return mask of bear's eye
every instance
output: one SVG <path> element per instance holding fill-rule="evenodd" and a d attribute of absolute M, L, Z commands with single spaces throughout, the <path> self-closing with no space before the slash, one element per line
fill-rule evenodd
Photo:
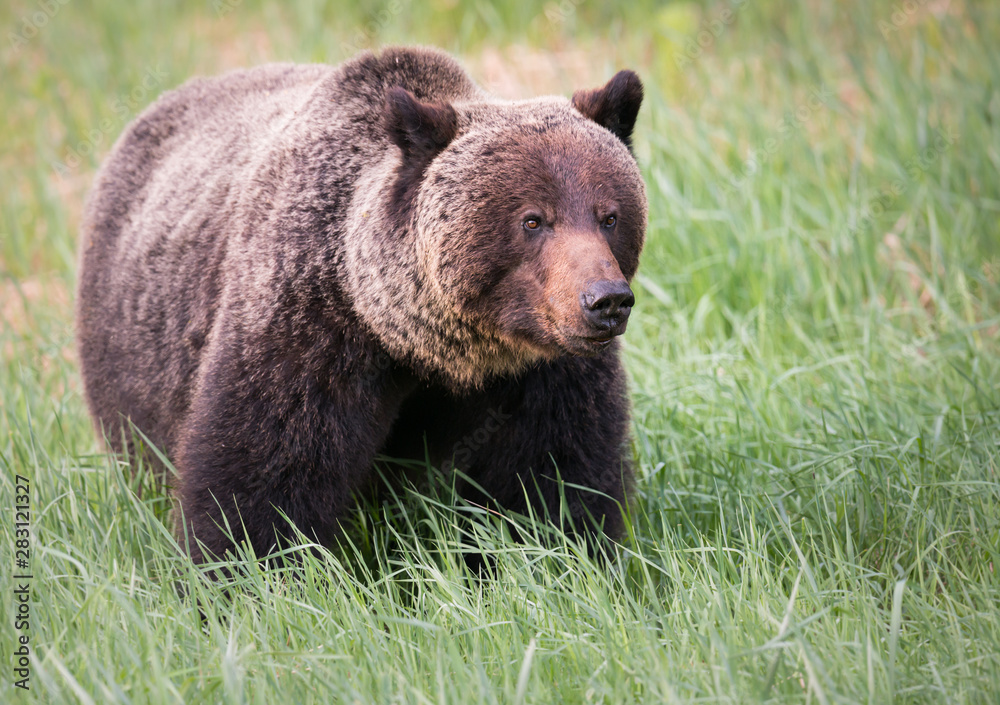
<path fill-rule="evenodd" d="M 602 226 L 606 228 L 611 228 L 615 225 L 617 220 L 615 215 L 609 215 L 602 221 Z"/>
<path fill-rule="evenodd" d="M 527 217 L 523 222 L 523 226 L 526 230 L 533 231 L 538 230 L 541 226 L 541 222 L 539 218 L 533 217 Z"/>

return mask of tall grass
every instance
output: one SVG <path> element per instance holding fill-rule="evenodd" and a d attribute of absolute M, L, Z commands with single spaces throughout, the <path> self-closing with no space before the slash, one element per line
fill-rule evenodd
<path fill-rule="evenodd" d="M 13 568 L 0 570 L 2 702 L 166 703 L 375 702 L 642 702 L 991 703 L 1000 698 L 1000 284 L 1000 7 L 986 2 L 697 3 L 631 4 L 448 1 L 343 6 L 318 2 L 198 4 L 69 0 L 24 43 L 4 45 L 0 145 L 0 437 L 3 556 L 14 555 L 13 476 L 30 477 L 32 492 L 31 692 L 13 688 Z M 72 345 L 72 294 L 79 212 L 94 169 L 126 123 L 158 93 L 195 74 L 271 60 L 340 61 L 358 47 L 388 42 L 433 43 L 459 54 L 484 84 L 525 95 L 597 85 L 622 65 L 638 69 L 648 87 L 635 142 L 649 192 L 651 222 L 625 348 L 634 404 L 633 449 L 640 475 L 627 538 L 596 563 L 569 539 L 542 540 L 529 518 L 515 518 L 528 541 L 513 543 L 506 522 L 456 501 L 445 477 L 360 506 L 342 547 L 304 554 L 296 576 L 247 556 L 221 584 L 194 569 L 171 537 L 168 493 L 99 449 L 84 409 Z M 39 5 L 20 1 L 0 8 L 0 28 L 18 34 Z M 462 556 L 471 545 L 497 557 L 489 577 L 471 576 Z"/>

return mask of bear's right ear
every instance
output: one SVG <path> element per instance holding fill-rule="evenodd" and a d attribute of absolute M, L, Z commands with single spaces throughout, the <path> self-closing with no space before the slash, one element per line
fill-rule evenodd
<path fill-rule="evenodd" d="M 643 96 L 643 86 L 637 74 L 630 70 L 622 70 L 612 77 L 606 85 L 598 89 L 576 91 L 572 98 L 572 105 L 582 114 L 612 132 L 631 150 L 631 137 Z"/>
<path fill-rule="evenodd" d="M 457 133 L 457 116 L 453 107 L 448 104 L 420 102 L 409 90 L 397 86 L 389 90 L 386 97 L 385 120 L 386 129 L 391 139 L 402 151 L 406 161 L 428 162 L 439 152 L 450 143 Z"/>

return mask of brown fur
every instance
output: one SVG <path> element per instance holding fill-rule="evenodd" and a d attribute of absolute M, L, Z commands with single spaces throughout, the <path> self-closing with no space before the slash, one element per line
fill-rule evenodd
<path fill-rule="evenodd" d="M 83 224 L 78 300 L 78 336 L 87 399 L 96 421 L 117 449 L 128 418 L 170 455 L 181 473 L 180 499 L 188 527 L 214 554 L 230 547 L 221 523 L 265 553 L 282 531 L 277 509 L 323 543 L 331 540 L 351 495 L 368 484 L 373 455 L 426 434 L 438 459 L 445 459 L 458 431 L 503 404 L 516 415 L 488 447 L 475 451 L 465 468 L 499 499 L 516 507 L 521 482 L 551 474 L 553 459 L 563 477 L 620 502 L 629 473 L 624 451 L 627 416 L 623 377 L 612 336 L 623 332 L 630 304 L 585 308 L 610 281 L 622 289 L 635 272 L 646 226 L 646 194 L 628 144 L 642 92 L 636 75 L 622 71 L 605 87 L 563 98 L 508 102 L 487 97 L 446 54 L 427 49 L 387 49 L 377 56 L 367 52 L 338 67 L 274 65 L 197 80 L 163 96 L 129 127 L 98 175 Z M 610 504 L 593 513 L 615 534 Z M 539 232 L 524 229 L 527 216 L 539 216 Z M 515 453 L 494 445 L 520 443 Z"/>

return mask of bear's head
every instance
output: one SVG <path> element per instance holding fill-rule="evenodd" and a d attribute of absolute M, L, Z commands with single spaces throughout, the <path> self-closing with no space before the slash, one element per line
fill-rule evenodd
<path fill-rule="evenodd" d="M 399 320 L 381 333 L 391 353 L 402 354 L 443 375 L 458 386 L 474 385 L 491 374 L 515 372 L 536 360 L 564 355 L 598 355 L 624 332 L 634 299 L 629 284 L 637 269 L 647 221 L 646 191 L 629 143 L 642 98 L 642 84 L 632 71 L 621 71 L 602 88 L 576 92 L 571 100 L 550 97 L 524 101 L 477 100 L 448 103 L 423 102 L 402 88 L 391 88 L 386 98 L 385 123 L 390 139 L 399 149 L 388 206 L 404 240 L 396 255 L 408 270 L 408 285 L 384 294 L 380 317 L 395 318 L 389 307 L 412 307 L 409 329 Z"/>

